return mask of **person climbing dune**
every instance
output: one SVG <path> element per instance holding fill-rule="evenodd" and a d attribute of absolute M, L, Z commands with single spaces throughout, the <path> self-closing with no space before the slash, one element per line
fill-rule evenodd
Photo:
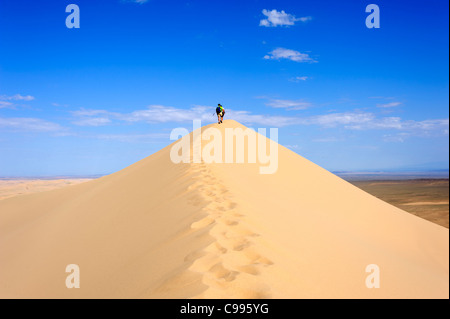
<path fill-rule="evenodd" d="M 221 104 L 219 103 L 216 109 L 216 113 L 218 117 L 218 124 L 221 124 L 223 122 L 223 118 L 225 114 L 225 110 Z"/>

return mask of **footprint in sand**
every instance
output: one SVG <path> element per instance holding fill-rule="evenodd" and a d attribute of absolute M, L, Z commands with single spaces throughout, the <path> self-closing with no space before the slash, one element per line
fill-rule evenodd
<path fill-rule="evenodd" d="M 192 223 L 190 227 L 193 229 L 196 229 L 203 228 L 212 224 L 215 222 L 215 219 L 212 218 L 208 216 L 204 218 L 203 218 L 200 220 L 193 223 Z"/>
<path fill-rule="evenodd" d="M 188 186 L 188 191 L 193 191 L 196 195 L 189 197 L 189 203 L 198 206 L 203 205 L 203 211 L 207 215 L 191 224 L 190 228 L 206 236 L 212 237 L 214 241 L 202 250 L 190 254 L 185 257 L 185 262 L 192 262 L 190 270 L 202 274 L 202 282 L 209 287 L 202 295 L 206 296 L 231 295 L 236 298 L 270 298 L 270 289 L 259 281 L 258 276 L 264 268 L 274 263 L 256 252 L 251 238 L 259 235 L 244 227 L 241 222 L 243 214 L 237 211 L 238 204 L 229 199 L 233 197 L 227 188 L 222 185 L 218 179 L 214 177 L 203 163 L 199 166 L 194 166 L 191 172 L 201 177 L 201 181 Z"/>
<path fill-rule="evenodd" d="M 185 256 L 184 261 L 187 262 L 192 262 L 206 255 L 207 253 L 203 251 L 194 251 Z"/>
<path fill-rule="evenodd" d="M 273 264 L 273 262 L 267 258 L 263 256 L 262 256 L 253 250 L 251 249 L 246 249 L 243 253 L 247 259 L 248 259 L 251 264 L 256 264 L 265 266 L 269 266 Z"/>
<path fill-rule="evenodd" d="M 251 265 L 243 265 L 245 266 L 241 266 L 237 267 L 237 271 L 238 269 L 239 271 L 253 275 L 257 275 L 261 273 L 260 272 L 255 266 Z"/>
<path fill-rule="evenodd" d="M 188 203 L 194 206 L 200 206 L 204 201 L 205 200 L 201 197 L 197 195 L 195 195 L 188 198 Z"/>
<path fill-rule="evenodd" d="M 225 224 L 228 226 L 235 226 L 239 224 L 239 222 L 235 220 L 229 219 L 224 219 L 223 222 Z"/>
<path fill-rule="evenodd" d="M 213 244 L 218 254 L 226 254 L 228 250 L 217 242 L 216 242 Z"/>
<path fill-rule="evenodd" d="M 236 276 L 239 273 L 235 271 L 232 271 L 224 267 L 222 263 L 218 263 L 214 265 L 209 269 L 209 272 L 213 274 L 216 278 L 225 280 L 225 281 L 229 282 L 235 280 Z"/>
<path fill-rule="evenodd" d="M 246 248 L 250 246 L 251 244 L 249 242 L 245 241 L 244 242 L 237 244 L 233 246 L 233 250 L 237 251 L 241 251 Z"/>

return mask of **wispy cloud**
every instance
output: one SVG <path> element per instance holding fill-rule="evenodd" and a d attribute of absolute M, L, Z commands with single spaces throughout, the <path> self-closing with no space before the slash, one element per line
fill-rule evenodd
<path fill-rule="evenodd" d="M 447 135 L 449 134 L 449 119 L 438 119 L 434 120 L 412 121 L 407 121 L 403 124 L 405 125 L 407 129 L 417 130 L 422 130 L 426 132 L 428 131 L 428 132 L 436 130 L 436 129 Z"/>
<path fill-rule="evenodd" d="M 111 124 L 115 121 L 120 121 L 130 123 L 137 123 L 142 122 L 151 124 L 154 123 L 165 123 L 172 122 L 177 123 L 190 122 L 194 119 L 199 119 L 205 122 L 209 122 L 216 117 L 213 114 L 215 107 L 197 105 L 187 109 L 182 109 L 169 106 L 155 105 L 150 105 L 147 109 L 137 110 L 130 113 L 125 113 L 109 112 L 105 110 L 88 110 L 84 109 L 71 112 L 73 116 L 80 117 L 71 123 L 77 125 L 85 125 L 92 120 L 92 124 L 100 124 L 104 125 Z M 260 124 L 274 127 L 278 127 L 295 124 L 296 119 L 294 117 L 282 116 L 276 116 L 256 115 L 246 111 L 226 109 L 226 117 L 231 118 L 245 124 Z M 104 118 L 109 120 L 110 122 L 97 121 L 98 118 Z"/>
<path fill-rule="evenodd" d="M 270 101 L 265 104 L 267 105 L 276 108 L 284 108 L 288 110 L 303 110 L 307 108 L 311 107 L 311 103 L 298 100 L 289 100 L 271 99 Z"/>
<path fill-rule="evenodd" d="M 387 134 L 383 135 L 383 140 L 386 142 L 404 142 L 410 135 L 411 134 L 404 132 L 400 132 L 402 133 L 392 134 Z"/>
<path fill-rule="evenodd" d="M 122 2 L 130 2 L 139 4 L 143 4 L 149 1 L 150 0 L 122 0 Z"/>
<path fill-rule="evenodd" d="M 414 120 L 404 120 L 399 117 L 385 117 L 377 118 L 374 113 L 358 112 L 350 112 L 346 113 L 335 113 L 310 117 L 309 118 L 301 119 L 299 124 L 314 125 L 318 125 L 327 128 L 339 126 L 343 126 L 345 129 L 356 130 L 395 130 L 409 133 L 406 135 L 402 135 L 403 139 L 406 136 L 425 136 L 448 135 L 449 125 L 449 119 L 440 119 L 416 121 Z"/>
<path fill-rule="evenodd" d="M 130 122 L 134 122 L 143 121 L 149 123 L 181 122 L 189 121 L 196 118 L 206 120 L 211 118 L 210 113 L 215 108 L 203 106 L 195 106 L 189 109 L 180 109 L 168 106 L 156 105 L 152 105 L 147 108 L 149 109 L 135 111 L 129 114 L 120 115 L 120 119 Z"/>
<path fill-rule="evenodd" d="M 103 126 L 108 124 L 112 122 L 111 121 L 109 118 L 103 117 L 98 117 L 94 118 L 86 118 L 82 119 L 72 122 L 74 124 L 80 126 Z"/>
<path fill-rule="evenodd" d="M 299 82 L 308 80 L 310 78 L 307 76 L 295 76 L 297 77 L 290 78 L 289 81 L 298 83 Z"/>
<path fill-rule="evenodd" d="M 0 101 L 0 108 L 4 108 L 12 106 L 12 103 L 5 101 Z"/>
<path fill-rule="evenodd" d="M 67 104 L 53 103 L 52 102 L 52 106 L 59 107 L 67 107 L 70 105 Z"/>
<path fill-rule="evenodd" d="M 17 105 L 16 101 L 31 101 L 35 99 L 35 97 L 28 95 L 15 94 L 10 96 L 6 95 L 0 95 L 0 109 L 3 108 L 7 108 L 16 109 Z"/>
<path fill-rule="evenodd" d="M 285 27 L 294 25 L 298 21 L 305 22 L 310 21 L 313 17 L 304 17 L 296 18 L 294 15 L 286 13 L 284 10 L 279 11 L 275 10 L 270 10 L 262 9 L 262 13 L 268 18 L 260 20 L 260 26 L 268 27 L 287 26 Z"/>
<path fill-rule="evenodd" d="M 132 122 L 162 123 L 171 122 L 189 122 L 195 119 L 200 119 L 205 122 L 211 121 L 212 115 L 211 110 L 215 109 L 214 107 L 204 106 L 195 106 L 189 109 L 181 109 L 158 105 L 152 105 L 146 110 L 141 110 L 120 116 L 120 119 L 125 121 Z M 272 116 L 253 114 L 251 112 L 228 109 L 226 111 L 226 117 L 248 125 L 256 124 L 275 127 L 280 127 L 294 124 L 296 118 L 284 116 Z"/>
<path fill-rule="evenodd" d="M 121 117 L 119 116 L 122 114 L 111 112 L 104 110 L 81 109 L 79 110 L 69 112 L 77 119 L 73 121 L 72 120 L 72 124 L 79 126 L 102 126 L 107 125 L 111 123 L 113 118 Z"/>
<path fill-rule="evenodd" d="M 67 130 L 57 123 L 55 123 L 44 120 L 36 118 L 0 118 L 0 128 L 4 128 L 9 129 L 16 131 L 39 132 L 55 132 L 53 133 L 59 132 L 61 133 Z"/>
<path fill-rule="evenodd" d="M 156 139 L 157 140 L 168 139 L 170 135 L 171 134 L 159 133 L 151 133 L 147 134 L 102 134 L 95 137 L 101 139 L 106 140 L 110 140 L 128 143 L 154 143 Z"/>
<path fill-rule="evenodd" d="M 35 97 L 28 95 L 24 96 L 20 94 L 16 94 L 11 96 L 2 95 L 0 96 L 0 100 L 8 100 L 21 101 L 19 100 L 26 101 L 30 101 L 35 99 Z"/>
<path fill-rule="evenodd" d="M 335 137 L 324 137 L 322 138 L 318 138 L 311 140 L 314 142 L 322 143 L 326 143 L 337 142 L 341 140 Z"/>
<path fill-rule="evenodd" d="M 395 97 L 391 97 L 387 96 L 389 97 L 383 96 L 371 96 L 368 98 L 373 99 L 383 99 L 390 100 L 395 99 Z"/>
<path fill-rule="evenodd" d="M 296 124 L 297 119 L 293 117 L 283 116 L 275 116 L 267 115 L 253 114 L 247 111 L 232 111 L 231 109 L 229 118 L 233 119 L 237 121 L 246 125 L 261 125 L 267 127 L 282 127 Z"/>
<path fill-rule="evenodd" d="M 71 112 L 76 119 L 71 123 L 81 126 L 101 126 L 111 124 L 114 120 L 132 123 L 137 122 L 155 123 L 178 122 L 185 122 L 194 119 L 210 120 L 213 112 L 216 108 L 205 106 L 195 106 L 188 109 L 181 109 L 168 106 L 156 105 L 150 105 L 147 109 L 137 110 L 130 113 L 125 113 L 111 112 L 104 110 L 97 110 L 83 109 Z"/>
<path fill-rule="evenodd" d="M 377 107 L 382 108 L 391 108 L 396 107 L 402 104 L 401 102 L 389 102 L 391 103 L 377 104 Z"/>
<path fill-rule="evenodd" d="M 82 108 L 82 109 L 74 111 L 71 111 L 72 115 L 76 116 L 77 117 L 85 117 L 103 115 L 111 115 L 116 114 L 116 113 L 104 110 L 88 109 L 86 109 Z"/>
<path fill-rule="evenodd" d="M 261 125 L 267 127 L 281 127 L 293 125 L 315 125 L 326 129 L 341 127 L 348 130 L 392 130 L 407 133 L 402 136 L 440 136 L 449 134 L 449 119 L 436 119 L 419 121 L 411 120 L 404 120 L 399 117 L 380 117 L 373 113 L 361 111 L 347 112 L 335 112 L 305 117 L 276 115 L 254 114 L 248 111 L 227 109 L 226 118 L 233 119 L 246 125 Z M 212 121 L 214 107 L 199 105 L 184 109 L 160 105 L 150 105 L 148 108 L 127 113 L 110 112 L 105 110 L 88 110 L 84 109 L 72 112 L 73 116 L 79 116 L 73 123 L 81 126 L 93 126 L 110 125 L 115 121 L 129 123 L 188 123 L 195 119 L 199 119 L 206 123 Z M 302 101 L 272 99 L 266 104 L 272 107 L 290 110 L 310 108 L 310 103 Z"/>
<path fill-rule="evenodd" d="M 313 116 L 306 118 L 301 119 L 300 122 L 301 124 L 310 125 L 318 125 L 324 127 L 335 127 L 339 125 L 343 125 L 347 128 L 355 128 L 351 125 L 363 125 L 372 121 L 376 118 L 372 113 L 356 112 L 345 112 L 343 113 L 333 113 L 322 115 Z"/>
<path fill-rule="evenodd" d="M 317 62 L 317 61 L 310 57 L 308 54 L 293 50 L 284 48 L 277 48 L 275 49 L 264 56 L 264 59 L 272 59 L 276 60 L 285 59 L 291 60 L 297 62 L 304 62 L 313 63 Z"/>

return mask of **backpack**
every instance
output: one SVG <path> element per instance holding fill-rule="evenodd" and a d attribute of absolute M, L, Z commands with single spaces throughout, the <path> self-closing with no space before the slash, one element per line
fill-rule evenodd
<path fill-rule="evenodd" d="M 221 108 L 219 107 L 216 108 L 216 113 L 220 113 L 221 112 Z"/>

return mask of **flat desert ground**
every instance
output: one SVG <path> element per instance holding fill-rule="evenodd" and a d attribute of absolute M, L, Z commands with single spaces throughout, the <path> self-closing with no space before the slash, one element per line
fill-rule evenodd
<path fill-rule="evenodd" d="M 37 193 L 41 192 L 60 188 L 71 185 L 75 185 L 81 183 L 91 180 L 87 178 L 47 178 L 43 179 L 23 178 L 0 178 L 0 200 L 20 195 L 27 194 Z"/>
<path fill-rule="evenodd" d="M 401 209 L 417 216 L 428 220 L 439 225 L 449 228 L 449 179 L 413 179 L 411 180 L 380 180 L 352 181 L 351 183 L 361 189 Z"/>
<path fill-rule="evenodd" d="M 273 174 L 260 174 L 260 169 L 268 163 L 259 160 L 255 163 L 193 163 L 191 155 L 195 153 L 191 143 L 189 163 L 176 163 L 170 159 L 173 148 L 179 141 L 120 171 L 100 178 L 56 189 L 0 199 L 0 298 L 414 298 L 449 298 L 449 229 L 407 212 L 368 193 L 286 148 L 258 134 L 258 147 L 277 150 L 278 168 Z M 222 146 L 226 129 L 247 129 L 237 121 L 227 120 L 220 125 L 213 124 L 204 127 L 200 130 Z M 80 288 L 66 288 L 66 266 L 76 264 L 80 270 Z M 195 131 L 182 138 L 188 141 L 195 140 Z M 212 152 L 207 143 L 195 150 Z M 430 199 L 412 199 L 416 204 Z"/>

